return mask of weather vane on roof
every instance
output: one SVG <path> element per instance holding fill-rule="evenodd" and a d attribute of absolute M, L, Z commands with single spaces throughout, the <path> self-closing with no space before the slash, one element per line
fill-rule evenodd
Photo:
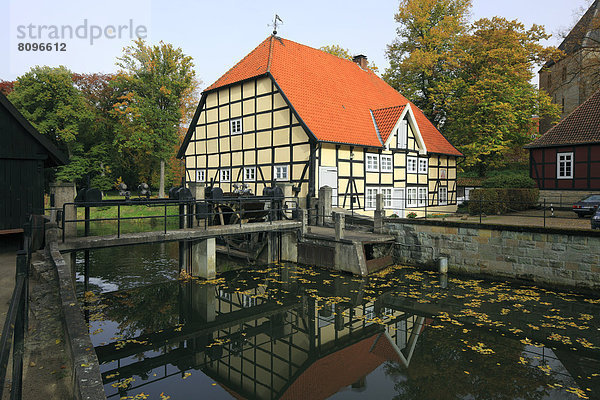
<path fill-rule="evenodd" d="M 272 26 L 273 28 L 273 35 L 277 35 L 278 20 L 282 25 L 283 22 L 280 17 L 276 14 L 274 18 L 273 24 L 269 24 L 268 26 Z"/>

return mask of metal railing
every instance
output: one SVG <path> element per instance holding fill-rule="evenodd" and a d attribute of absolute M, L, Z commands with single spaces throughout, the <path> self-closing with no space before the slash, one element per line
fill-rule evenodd
<path fill-rule="evenodd" d="M 8 365 L 12 347 L 12 378 L 10 399 L 21 399 L 22 395 L 23 369 L 23 359 L 25 334 L 28 328 L 28 312 L 29 306 L 28 302 L 29 284 L 28 278 L 29 274 L 29 268 L 31 257 L 31 222 L 24 225 L 24 231 L 23 250 L 17 251 L 15 286 L 9 306 L 0 341 L 0 399 L 2 397 L 5 386 L 6 376 Z"/>
<path fill-rule="evenodd" d="M 279 197 L 255 196 L 251 197 L 227 197 L 216 199 L 188 200 L 155 199 L 127 201 L 119 200 L 106 200 L 99 202 L 73 202 L 63 204 L 58 220 L 59 226 L 62 230 L 62 241 L 65 241 L 66 224 L 84 223 L 84 236 L 90 236 L 92 222 L 114 222 L 117 237 L 121 237 L 123 221 L 162 220 L 161 229 L 165 234 L 169 229 L 169 221 L 177 221 L 176 225 L 170 229 L 192 228 L 204 224 L 204 228 L 216 224 L 213 219 L 220 218 L 222 224 L 232 224 L 233 219 L 240 227 L 246 218 L 255 219 L 263 215 L 264 222 L 270 222 L 287 219 L 297 219 L 298 198 L 294 197 L 283 198 Z M 122 210 L 134 206 L 143 206 L 162 210 L 152 215 L 122 216 Z M 92 217 L 91 210 L 105 207 L 117 207 L 117 213 L 116 217 Z M 84 208 L 84 218 L 66 218 L 68 207 Z M 244 206 L 250 203 L 262 204 L 262 208 L 254 209 L 245 209 Z M 177 207 L 175 213 L 169 210 Z"/>

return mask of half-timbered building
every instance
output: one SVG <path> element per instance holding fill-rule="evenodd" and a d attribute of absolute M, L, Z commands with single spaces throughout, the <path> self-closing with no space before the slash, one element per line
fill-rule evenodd
<path fill-rule="evenodd" d="M 218 184 L 224 192 L 233 191 L 233 184 L 246 184 L 256 195 L 275 182 L 288 182 L 293 185 L 293 192 L 303 204 L 306 199 L 316 195 L 320 187 L 327 185 L 333 189 L 333 205 L 370 215 L 375 208 L 376 193 L 382 193 L 388 214 L 402 216 L 413 210 L 418 216 L 428 212 L 446 212 L 455 210 L 457 197 L 456 186 L 457 158 L 463 156 L 438 131 L 418 108 L 367 68 L 366 57 L 356 56 L 354 62 L 275 36 L 270 36 L 238 63 L 204 91 L 178 156 L 185 159 L 187 181 Z"/>
<path fill-rule="evenodd" d="M 599 90 L 564 119 L 535 141 L 526 146 L 530 152 L 530 175 L 537 183 L 541 197 L 548 198 L 550 202 L 556 202 L 557 198 L 565 198 L 572 202 L 590 193 L 600 191 L 600 91 Z"/>

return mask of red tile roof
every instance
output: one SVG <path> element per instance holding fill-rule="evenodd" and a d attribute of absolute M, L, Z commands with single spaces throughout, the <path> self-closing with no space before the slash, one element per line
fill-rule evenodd
<path fill-rule="evenodd" d="M 317 360 L 298 377 L 281 396 L 281 400 L 325 399 L 330 397 L 341 389 L 358 381 L 369 374 L 382 364 L 388 361 L 401 362 L 393 347 L 385 335 L 377 334 L 357 343 Z"/>
<path fill-rule="evenodd" d="M 459 156 L 462 154 L 448 142 L 419 109 L 370 70 L 363 70 L 356 63 L 292 41 L 270 36 L 236 65 L 205 90 L 210 91 L 236 82 L 270 73 L 288 99 L 300 118 L 317 139 L 321 141 L 377 147 L 383 147 L 383 143 L 379 140 L 370 111 L 394 107 L 403 107 L 410 103 L 418 124 L 428 152 Z"/>
<path fill-rule="evenodd" d="M 375 120 L 380 135 L 383 142 L 385 143 L 391 134 L 394 127 L 398 121 L 400 117 L 406 106 L 402 105 L 403 106 L 398 106 L 376 110 L 372 111 L 374 120 Z"/>
<path fill-rule="evenodd" d="M 530 148 L 548 147 L 566 145 L 600 143 L 600 89 L 577 108 L 569 115 L 542 136 L 525 147 Z"/>

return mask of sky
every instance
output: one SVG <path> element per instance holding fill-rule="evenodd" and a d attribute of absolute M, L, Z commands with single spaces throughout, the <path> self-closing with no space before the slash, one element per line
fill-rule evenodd
<path fill-rule="evenodd" d="M 123 48 L 131 43 L 133 37 L 140 36 L 153 43 L 161 40 L 182 48 L 185 53 L 194 59 L 196 74 L 202 82 L 202 89 L 211 84 L 267 37 L 272 31 L 271 23 L 276 13 L 284 20 L 278 29 L 279 36 L 316 48 L 326 45 L 338 44 L 356 54 L 364 54 L 383 71 L 388 65 L 385 55 L 386 46 L 394 39 L 396 26 L 393 16 L 398 7 L 398 0 L 373 0 L 369 2 L 352 0 L 304 0 L 300 1 L 278 0 L 195 0 L 104 0 L 100 1 L 80 0 L 0 0 L 0 55 L 0 80 L 12 80 L 36 65 L 65 66 L 75 72 L 116 72 L 115 63 Z M 535 23 L 542 25 L 554 36 L 547 43 L 556 46 L 561 42 L 558 33 L 574 24 L 577 10 L 590 4 L 590 0 L 473 0 L 471 19 L 498 16 L 519 20 L 528 26 Z M 52 50 L 32 51 L 39 43 L 49 44 Z"/>

